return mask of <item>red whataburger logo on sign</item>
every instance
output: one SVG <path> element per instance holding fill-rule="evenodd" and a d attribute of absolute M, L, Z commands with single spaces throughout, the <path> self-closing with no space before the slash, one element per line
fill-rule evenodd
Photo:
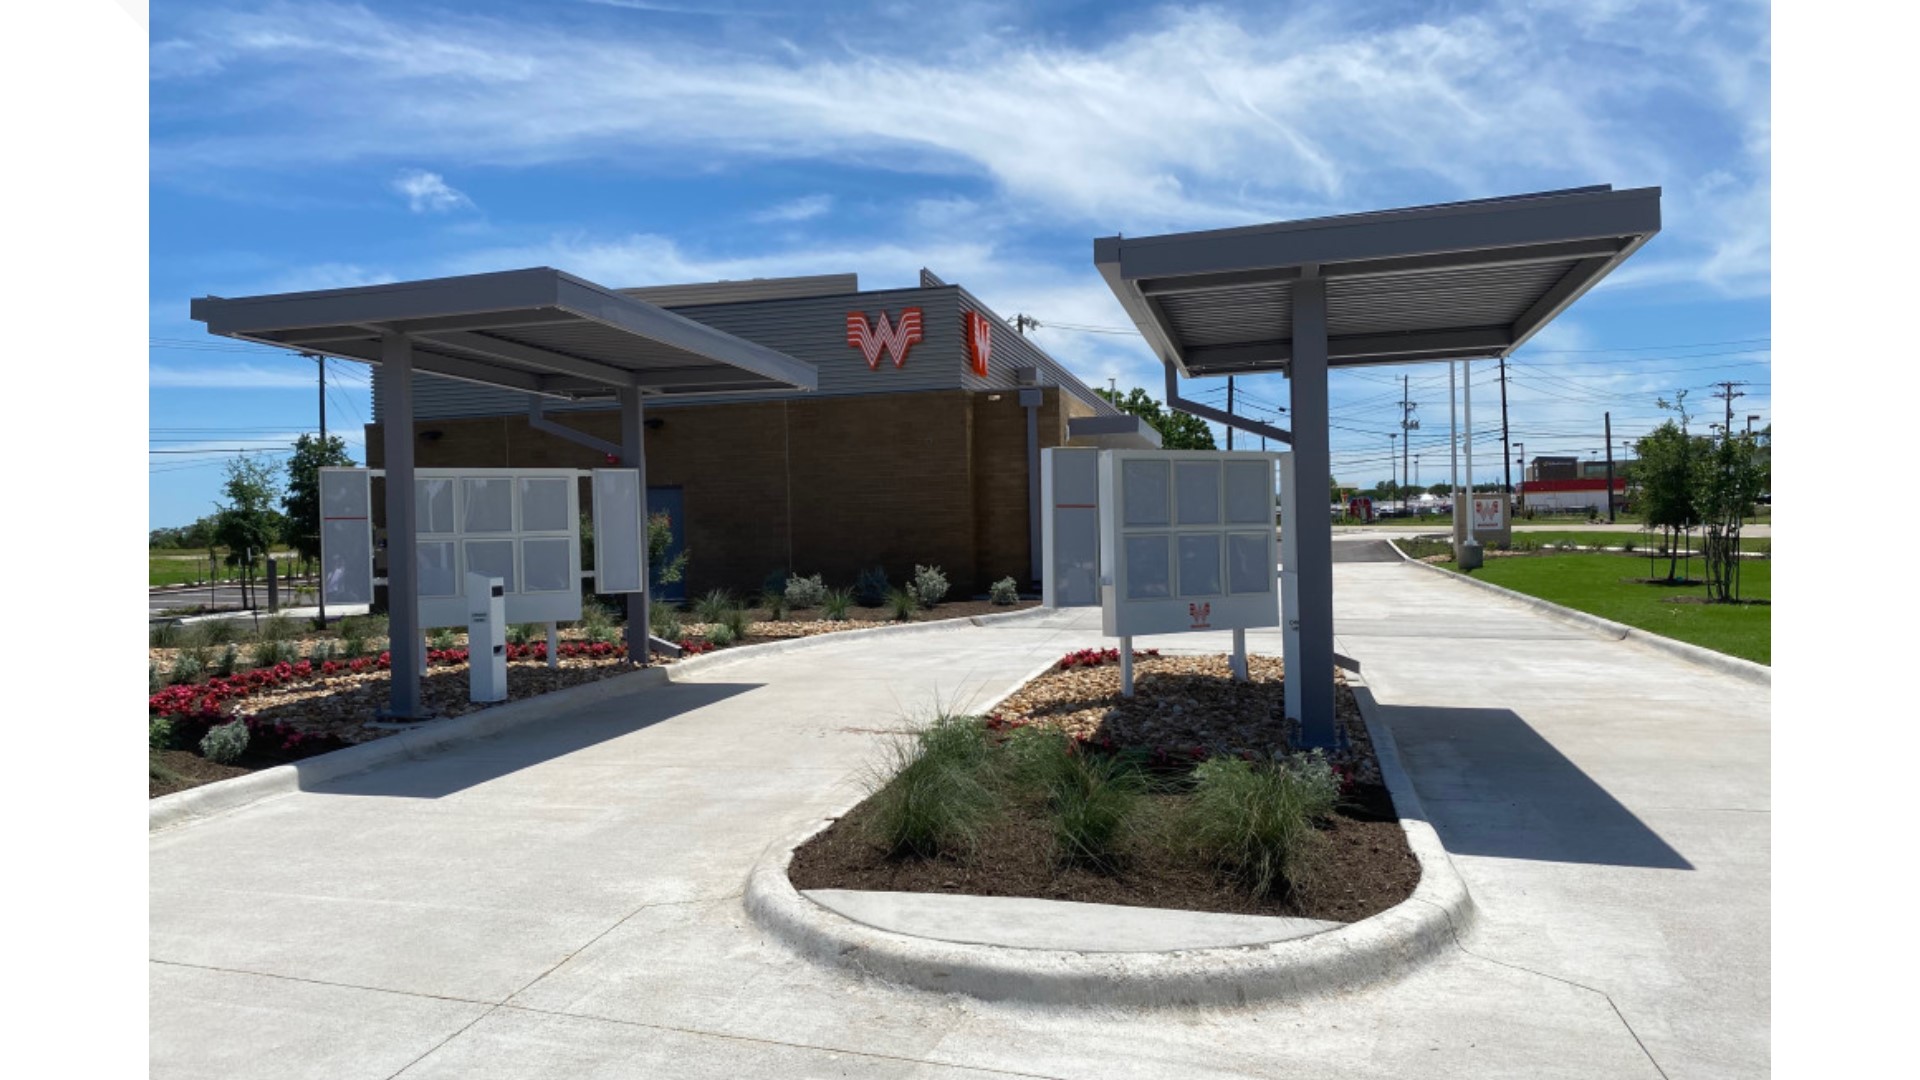
<path fill-rule="evenodd" d="M 902 368 L 912 345 L 923 340 L 922 311 L 919 307 L 909 307 L 902 310 L 898 325 L 891 323 L 883 311 L 874 323 L 869 323 L 864 313 L 857 312 L 849 313 L 846 318 L 848 345 L 860 351 L 871 369 L 876 371 L 883 352 L 890 354 L 895 368 Z"/>
<path fill-rule="evenodd" d="M 1190 604 L 1189 609 L 1193 629 L 1202 629 L 1209 628 L 1210 603 L 1201 603 L 1199 604 Z"/>
<path fill-rule="evenodd" d="M 991 347 L 991 324 L 985 316 L 977 312 L 967 312 L 965 318 L 965 323 L 971 372 L 982 377 L 988 376 Z"/>

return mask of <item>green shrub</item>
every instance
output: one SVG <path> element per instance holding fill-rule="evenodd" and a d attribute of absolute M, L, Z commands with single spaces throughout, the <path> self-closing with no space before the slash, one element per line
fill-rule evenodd
<path fill-rule="evenodd" d="M 156 664 L 150 661 L 149 666 L 149 695 L 158 694 L 166 683 L 161 676 Z"/>
<path fill-rule="evenodd" d="M 291 662 L 299 658 L 299 645 L 291 641 L 279 641 L 264 640 L 254 643 L 249 654 L 249 667 L 270 667 L 281 662 Z"/>
<path fill-rule="evenodd" d="M 873 809 L 869 822 L 873 837 L 892 854 L 928 855 L 970 852 L 995 809 L 990 751 L 985 727 L 977 718 L 942 716 L 919 734 L 891 743 L 881 771 L 869 780 Z"/>
<path fill-rule="evenodd" d="M 311 643 L 307 651 L 307 659 L 317 667 L 325 662 L 334 659 L 336 644 L 330 639 L 321 638 Z"/>
<path fill-rule="evenodd" d="M 172 720 L 168 718 L 156 717 L 150 718 L 149 731 L 149 750 L 162 750 L 172 748 L 175 736 Z"/>
<path fill-rule="evenodd" d="M 173 684 L 192 683 L 199 680 L 205 668 L 204 657 L 205 650 L 198 647 L 181 649 L 175 656 L 168 674 L 168 681 Z"/>
<path fill-rule="evenodd" d="M 861 571 L 853 588 L 853 594 L 855 601 L 864 607 L 879 607 L 886 604 L 891 587 L 884 569 L 874 566 Z"/>
<path fill-rule="evenodd" d="M 349 620 L 343 620 L 341 629 L 340 650 L 342 657 L 349 659 L 356 658 L 366 655 L 368 651 L 369 640 L 359 625 Z"/>
<path fill-rule="evenodd" d="M 850 590 L 827 590 L 822 603 L 822 608 L 825 619 L 832 621 L 845 621 L 848 617 L 848 612 L 854 598 Z"/>
<path fill-rule="evenodd" d="M 1196 849 L 1221 869 L 1239 878 L 1254 894 L 1263 896 L 1283 890 L 1299 893 L 1310 888 L 1326 842 L 1314 825 L 1333 811 L 1338 798 L 1338 783 L 1328 763 L 1318 755 L 1295 755 L 1285 760 L 1256 762 L 1224 757 L 1211 758 L 1194 769 L 1195 785 L 1183 827 Z"/>
<path fill-rule="evenodd" d="M 730 627 L 723 623 L 717 623 L 710 626 L 704 636 L 708 643 L 717 648 L 733 645 L 738 639 Z"/>
<path fill-rule="evenodd" d="M 229 643 L 223 649 L 218 659 L 213 666 L 213 674 L 222 677 L 232 676 L 239 664 L 239 651 L 236 645 Z"/>
<path fill-rule="evenodd" d="M 200 745 L 201 753 L 207 760 L 220 764 L 233 764 L 245 753 L 249 739 L 249 732 L 244 721 L 236 720 L 213 727 L 202 740 Z"/>
<path fill-rule="evenodd" d="M 283 615 L 273 615 L 258 623 L 256 635 L 262 641 L 287 641 L 300 637 L 301 627 L 293 620 Z"/>
<path fill-rule="evenodd" d="M 1638 546 L 1638 542 L 1635 537 L 1629 535 L 1624 538 L 1622 542 L 1623 549 L 1625 553 L 1630 554 L 1634 553 Z"/>
<path fill-rule="evenodd" d="M 427 636 L 428 648 L 436 650 L 445 650 L 453 648 L 456 642 L 456 635 L 452 628 L 443 627 L 432 630 Z"/>
<path fill-rule="evenodd" d="M 678 642 L 683 634 L 682 621 L 678 610 L 671 604 L 655 600 L 649 607 L 649 620 L 652 634 L 670 642 Z"/>
<path fill-rule="evenodd" d="M 915 594 L 909 590 L 896 588 L 889 591 L 887 598 L 887 603 L 893 618 L 898 621 L 908 621 L 919 606 Z"/>
<path fill-rule="evenodd" d="M 247 627 L 237 619 L 226 617 L 204 620 L 191 627 L 193 643 L 208 646 L 217 646 L 246 640 L 248 636 Z"/>
<path fill-rule="evenodd" d="M 517 646 L 526 644 L 543 635 L 543 629 L 538 624 L 528 623 L 515 623 L 508 626 L 505 632 L 506 643 Z"/>
<path fill-rule="evenodd" d="M 622 637 L 621 628 L 607 621 L 596 620 L 590 622 L 582 620 L 586 641 L 593 643 L 618 643 Z"/>
<path fill-rule="evenodd" d="M 340 634 L 343 639 L 356 635 L 364 641 L 389 636 L 388 618 L 385 614 L 377 615 L 368 614 L 344 617 L 340 620 L 339 627 Z"/>
<path fill-rule="evenodd" d="M 721 618 L 717 620 L 719 625 L 726 628 L 735 642 L 742 642 L 747 638 L 750 625 L 750 620 L 746 611 L 736 608 L 722 613 Z"/>
<path fill-rule="evenodd" d="M 787 615 L 788 603 L 784 590 L 769 589 L 762 594 L 759 605 L 766 610 L 771 621 L 782 621 Z"/>
<path fill-rule="evenodd" d="M 924 566 L 916 565 L 909 590 L 921 608 L 932 608 L 945 598 L 949 590 L 949 583 L 942 570 L 936 566 Z"/>
<path fill-rule="evenodd" d="M 592 596 L 583 601 L 581 616 L 575 625 L 586 632 L 586 637 L 591 641 L 611 640 L 611 631 L 619 624 L 618 611 Z"/>
<path fill-rule="evenodd" d="M 1014 577 L 1009 576 L 995 582 L 990 586 L 989 599 L 995 605 L 1007 606 L 1016 603 L 1018 599 L 1018 588 Z"/>
<path fill-rule="evenodd" d="M 712 624 L 721 622 L 727 612 L 738 607 L 731 593 L 723 589 L 717 589 L 711 591 L 694 603 L 694 610 L 700 622 Z"/>
<path fill-rule="evenodd" d="M 812 609 L 821 607 L 826 598 L 827 590 L 820 574 L 804 577 L 790 577 L 786 583 L 784 593 L 789 607 L 797 609 Z"/>

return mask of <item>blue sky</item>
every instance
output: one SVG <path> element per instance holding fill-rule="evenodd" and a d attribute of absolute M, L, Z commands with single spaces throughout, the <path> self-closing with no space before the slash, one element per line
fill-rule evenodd
<path fill-rule="evenodd" d="M 1649 2 L 1256 5 L 655 3 L 640 1 L 483 3 L 153 4 L 150 10 L 149 526 L 182 524 L 213 509 L 228 448 L 280 446 L 317 424 L 313 362 L 208 336 L 187 314 L 188 298 L 322 287 L 551 264 L 609 286 L 855 270 L 866 288 L 910 285 L 923 265 L 1001 311 L 1038 317 L 1036 339 L 1089 383 L 1159 387 L 1158 367 L 1091 266 L 1092 237 L 1215 227 L 1595 183 L 1663 187 L 1664 230 L 1636 259 L 1529 344 L 1508 367 L 1511 428 L 1528 453 L 1598 453 L 1603 412 L 1612 411 L 1616 447 L 1662 419 L 1653 399 L 1686 388 L 1701 425 L 1721 414 L 1711 383 L 1745 380 L 1734 414 L 1770 420 L 1770 87 L 1768 10 L 1764 5 Z M 1423 484 L 1444 479 L 1447 411 L 1444 364 L 1334 374 L 1335 476 L 1365 486 L 1386 478 L 1402 373 L 1411 376 Z M 327 419 L 357 453 L 368 409 L 367 368 L 336 362 Z M 1473 383 L 1477 475 L 1498 479 L 1498 372 L 1482 362 Z M 1243 404 L 1285 403 L 1283 378 L 1241 379 Z M 1203 400 L 1224 398 L 1224 381 L 1187 384 Z"/>

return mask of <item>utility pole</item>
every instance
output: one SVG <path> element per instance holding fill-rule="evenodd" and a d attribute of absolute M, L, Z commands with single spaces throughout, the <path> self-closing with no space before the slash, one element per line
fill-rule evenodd
<path fill-rule="evenodd" d="M 1610 410 L 1604 414 L 1606 446 L 1606 489 L 1607 519 L 1610 524 L 1615 523 L 1614 496 L 1614 460 L 1612 450 L 1610 416 Z"/>
<path fill-rule="evenodd" d="M 1725 421 L 1722 429 L 1725 436 L 1730 436 L 1733 416 L 1733 402 L 1736 398 L 1747 396 L 1742 392 L 1735 392 L 1734 387 L 1747 384 L 1743 381 L 1725 381 L 1715 384 L 1722 388 L 1720 392 L 1711 396 L 1725 400 Z"/>
<path fill-rule="evenodd" d="M 1505 465 L 1504 484 L 1506 497 L 1511 500 L 1513 489 L 1511 474 L 1512 450 L 1508 420 L 1507 395 L 1507 378 L 1504 354 L 1500 359 L 1500 370 L 1503 446 L 1503 461 Z"/>
<path fill-rule="evenodd" d="M 1235 396 L 1235 381 L 1233 376 L 1229 376 L 1227 382 L 1227 412 L 1230 417 L 1234 414 Z M 1234 428 L 1230 422 L 1226 427 L 1227 450 L 1231 452 L 1234 448 Z"/>
<path fill-rule="evenodd" d="M 1419 429 L 1419 422 L 1411 418 L 1412 410 L 1418 406 L 1409 400 L 1409 377 L 1403 375 L 1403 392 L 1401 430 L 1405 437 L 1401 444 L 1401 481 L 1403 488 L 1408 482 L 1407 460 L 1411 443 L 1411 431 Z"/>
<path fill-rule="evenodd" d="M 1395 476 L 1394 471 L 1397 464 L 1396 447 L 1397 433 L 1389 433 L 1390 446 L 1389 453 L 1390 478 L 1389 485 L 1392 493 L 1397 493 L 1401 483 Z"/>
<path fill-rule="evenodd" d="M 304 354 L 317 361 L 319 389 L 318 403 L 319 409 L 319 434 L 322 454 L 327 444 L 325 368 L 325 358 L 322 354 Z M 326 613 L 324 597 L 325 572 L 323 564 L 316 576 L 319 626 L 324 629 L 326 625 Z M 316 486 L 319 479 L 316 474 Z"/>
<path fill-rule="evenodd" d="M 1525 464 L 1524 441 L 1514 443 L 1518 448 L 1518 458 L 1523 467 L 1523 472 L 1522 487 L 1520 493 L 1519 508 L 1524 512 L 1525 504 L 1524 484 L 1526 480 L 1525 473 Z"/>

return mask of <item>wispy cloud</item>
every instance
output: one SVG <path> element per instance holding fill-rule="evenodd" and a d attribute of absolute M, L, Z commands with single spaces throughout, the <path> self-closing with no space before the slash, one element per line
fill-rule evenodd
<path fill-rule="evenodd" d="M 752 214 L 750 220 L 762 223 L 788 223 L 805 221 L 820 217 L 830 211 L 834 201 L 832 196 L 827 194 L 813 194 L 778 204 Z"/>
<path fill-rule="evenodd" d="M 149 388 L 181 389 L 271 390 L 298 389 L 312 393 L 317 383 L 312 373 L 303 374 L 295 370 L 260 367 L 250 363 L 241 362 L 229 365 L 183 367 L 149 365 Z"/>
<path fill-rule="evenodd" d="M 440 213 L 473 206 L 471 199 L 463 193 L 449 186 L 441 175 L 423 170 L 410 169 L 402 172 L 393 182 L 394 189 L 407 197 L 410 209 L 415 213 Z"/>
<path fill-rule="evenodd" d="M 1418 199 L 1590 182 L 1669 183 L 1698 171 L 1690 162 L 1728 148 L 1698 145 L 1697 130 L 1672 118 L 1705 116 L 1763 142 L 1766 111 L 1765 8 L 1702 19 L 1696 5 L 1679 2 L 1535 7 L 1518 3 L 1436 13 L 1398 26 L 1337 7 L 1289 7 L 1283 15 L 1171 9 L 1132 18 L 1127 33 L 1077 45 L 990 21 L 939 49 L 886 35 L 887 49 L 846 41 L 706 44 L 477 18 L 400 16 L 322 4 L 203 16 L 193 34 L 235 87 L 255 86 L 274 114 L 239 118 L 219 135 L 155 141 L 156 173 L 287 158 L 378 159 L 406 153 L 507 164 L 613 159 L 646 164 L 668 151 L 702 167 L 797 159 L 987 179 L 999 199 L 1068 221 L 1136 232 L 1245 222 Z M 1736 181 L 1749 182 L 1765 161 L 1735 153 Z M 1689 245 L 1697 264 L 1712 256 L 1710 243 Z"/>

